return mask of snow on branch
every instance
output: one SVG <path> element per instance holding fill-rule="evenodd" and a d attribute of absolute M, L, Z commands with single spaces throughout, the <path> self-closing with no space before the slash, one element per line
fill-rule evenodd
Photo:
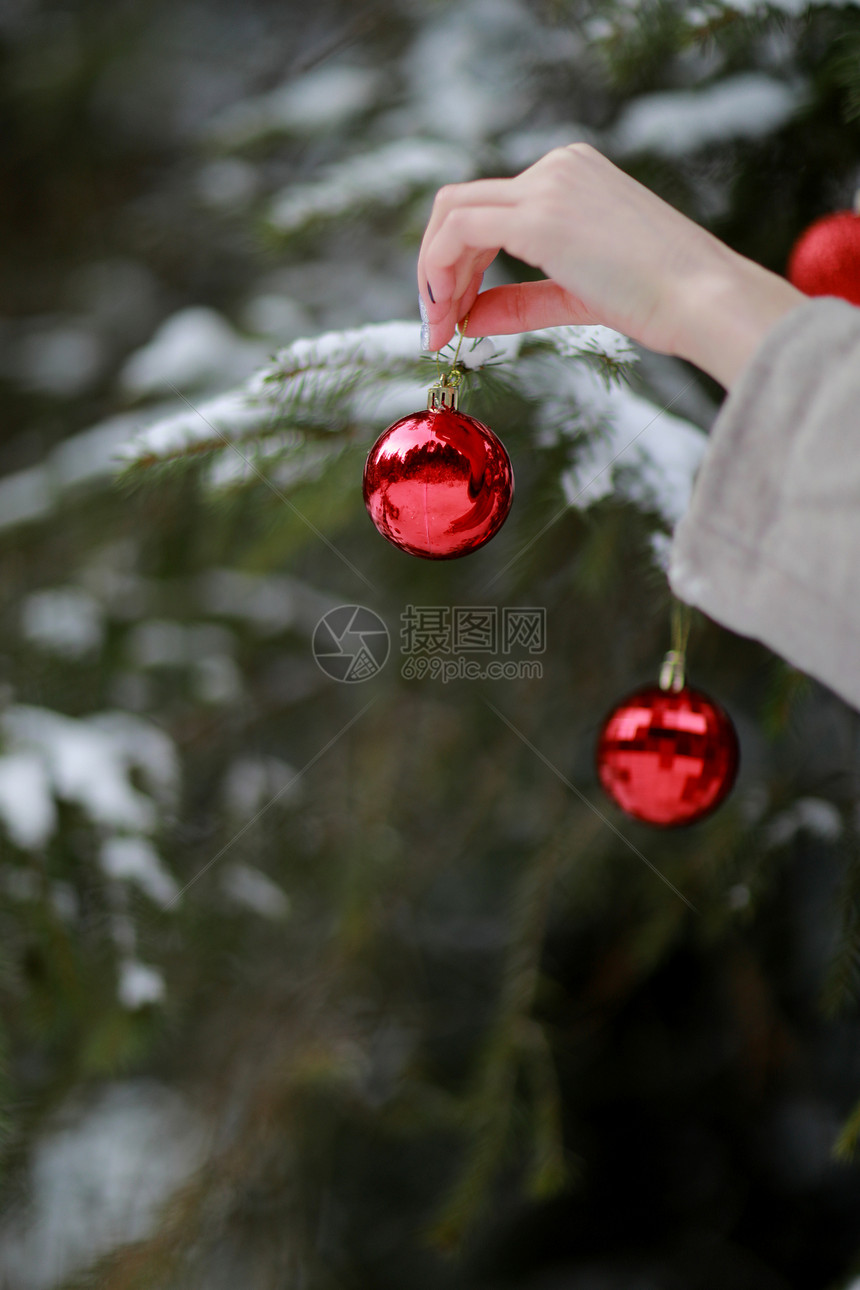
<path fill-rule="evenodd" d="M 175 745 L 166 733 L 144 719 L 122 711 L 111 711 L 75 718 L 33 705 L 10 705 L 0 716 L 0 830 L 23 852 L 40 853 L 46 849 L 61 826 L 58 802 L 75 805 L 89 822 L 99 840 L 99 865 L 106 882 L 116 888 L 133 885 L 157 906 L 168 910 L 181 895 L 178 883 L 158 853 L 150 835 L 166 822 L 176 805 L 179 786 L 179 763 Z M 132 1009 L 162 1001 L 165 989 L 162 973 L 135 959 L 137 932 L 130 915 L 119 913 L 114 899 L 111 932 L 120 955 L 118 993 L 120 1004 Z M 5 864 L 0 875 L 4 890 L 21 900 L 39 897 L 37 869 Z M 69 885 L 53 883 L 52 898 L 61 917 L 77 918 L 78 896 Z"/>
<path fill-rule="evenodd" d="M 682 157 L 698 149 L 737 138 L 754 139 L 767 137 L 795 114 L 805 98 L 806 87 L 803 81 L 790 85 L 759 72 L 738 74 L 697 90 L 675 90 L 640 96 L 629 104 L 616 124 L 611 136 L 613 152 L 620 156 L 642 151 L 654 152 L 670 158 Z"/>
<path fill-rule="evenodd" d="M 670 529 L 674 528 L 688 507 L 695 476 L 707 445 L 707 437 L 699 428 L 626 389 L 614 402 L 611 427 L 606 434 L 589 439 L 586 449 L 579 454 L 575 465 L 561 477 L 564 493 L 570 505 L 587 506 L 611 492 L 624 496 L 645 508 L 656 510 Z"/>
<path fill-rule="evenodd" d="M 238 445 L 251 445 L 265 457 L 302 448 L 296 429 L 322 420 L 330 425 L 369 424 L 404 414 L 423 403 L 427 387 L 436 376 L 436 365 L 419 351 L 419 328 L 415 322 L 393 321 L 297 340 L 282 350 L 240 388 L 194 406 L 190 404 L 144 429 L 117 454 L 127 467 L 146 466 Z M 570 326 L 464 343 L 459 356 L 465 367 L 475 369 L 515 359 L 522 348 L 548 349 L 565 359 L 585 359 L 598 364 L 610 379 L 636 358 L 625 337 L 603 326 Z M 513 384 L 519 383 L 518 367 L 513 362 L 506 374 Z"/>
<path fill-rule="evenodd" d="M 146 466 L 241 444 L 266 444 L 276 452 L 272 436 L 287 434 L 284 449 L 297 447 L 291 432 L 318 416 L 330 420 L 335 409 L 343 421 L 354 413 L 350 398 L 360 386 L 388 380 L 409 371 L 416 375 L 427 362 L 420 357 L 418 323 L 392 322 L 324 334 L 314 338 L 298 340 L 282 350 L 240 388 L 194 406 L 189 401 L 183 409 L 150 425 L 121 450 L 118 456 L 126 466 Z"/>
<path fill-rule="evenodd" d="M 139 433 L 116 453 L 117 460 L 124 465 L 151 465 L 223 447 L 232 442 L 240 442 L 264 431 L 272 422 L 271 408 L 250 399 L 246 389 L 240 389 L 205 401 L 196 406 L 189 403 L 180 411 L 157 421 Z"/>
<path fill-rule="evenodd" d="M 245 99 L 218 114 L 207 130 L 208 138 L 226 149 L 242 148 L 279 133 L 312 134 L 349 127 L 356 117 L 373 106 L 379 95 L 382 79 L 379 73 L 364 67 L 343 65 L 335 67 L 322 67 L 297 78 L 292 78 L 265 94 Z"/>
<path fill-rule="evenodd" d="M 435 378 L 436 366 L 417 353 L 416 323 L 390 322 L 298 340 L 278 353 L 240 389 L 159 421 L 137 436 L 121 455 L 130 466 L 148 466 L 204 452 L 219 452 L 207 482 L 213 490 L 255 482 L 250 459 L 273 466 L 279 486 L 285 489 L 318 473 L 343 439 L 337 432 L 358 426 L 380 426 L 421 406 L 427 386 Z M 622 383 L 638 357 L 626 337 L 605 326 L 562 326 L 513 336 L 465 342 L 460 356 L 466 367 L 498 372 L 534 405 L 537 443 L 550 443 L 560 435 L 570 438 L 572 464 L 560 479 L 570 505 L 587 506 L 614 491 L 658 513 L 671 531 L 686 508 L 707 438 L 697 427 L 661 409 Z M 301 426 L 319 425 L 325 412 L 330 436 L 324 443 L 301 434 Z"/>
<path fill-rule="evenodd" d="M 96 714 L 87 718 L 74 718 L 34 706 L 12 705 L 0 716 L 0 822 L 11 839 L 25 850 L 45 847 L 57 826 L 56 799 L 76 804 L 95 826 L 136 834 L 153 832 L 176 799 L 179 771 L 175 746 L 166 734 L 144 719 L 119 711 Z M 135 786 L 133 775 L 139 775 L 147 792 Z"/>
<path fill-rule="evenodd" d="M 667 527 L 672 530 L 688 506 L 694 480 L 707 444 L 707 437 L 698 427 L 609 378 L 599 363 L 583 362 L 548 363 L 539 354 L 520 363 L 523 391 L 540 401 L 537 430 L 538 442 L 553 443 L 565 438 L 571 441 L 572 464 L 561 476 L 561 486 L 569 505 L 585 508 L 614 492 L 648 509 L 656 510 Z M 561 332 L 591 331 L 591 338 L 559 337 L 555 347 L 558 355 L 565 358 L 600 353 L 609 363 L 626 365 L 635 357 L 626 347 L 626 339 L 605 328 L 561 328 Z"/>
<path fill-rule="evenodd" d="M 471 178 L 473 166 L 467 151 L 453 144 L 427 139 L 408 138 L 385 144 L 377 149 L 332 166 L 320 180 L 304 184 L 291 184 L 274 197 L 268 213 L 268 223 L 280 234 L 291 234 L 320 219 L 336 217 L 367 206 L 396 206 L 418 191 Z"/>
<path fill-rule="evenodd" d="M 420 358 L 419 343 L 419 325 L 415 322 L 392 321 L 358 328 L 328 332 L 315 337 L 299 339 L 279 352 L 272 361 L 250 379 L 249 390 L 262 393 L 271 382 L 286 380 L 309 371 L 333 371 L 351 363 L 370 368 L 386 369 L 397 363 L 414 363 Z"/>

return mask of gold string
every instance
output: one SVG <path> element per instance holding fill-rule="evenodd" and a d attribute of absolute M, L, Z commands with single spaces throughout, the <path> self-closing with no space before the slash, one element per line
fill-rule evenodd
<path fill-rule="evenodd" d="M 456 366 L 459 356 L 460 351 L 469 319 L 469 313 L 467 313 L 463 319 L 455 326 L 458 334 L 458 341 L 452 362 L 452 368 Z"/>
<path fill-rule="evenodd" d="M 689 605 L 673 597 L 671 619 L 671 626 L 672 648 L 681 658 L 684 665 L 692 618 L 692 610 Z"/>

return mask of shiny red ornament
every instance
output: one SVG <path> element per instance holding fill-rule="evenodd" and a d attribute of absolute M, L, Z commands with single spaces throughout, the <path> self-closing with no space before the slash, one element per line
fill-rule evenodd
<path fill-rule="evenodd" d="M 787 270 L 788 280 L 800 290 L 811 296 L 839 296 L 856 305 L 860 305 L 860 214 L 849 210 L 842 210 L 822 217 L 809 226 L 796 242 L 790 254 Z"/>
<path fill-rule="evenodd" d="M 403 552 L 430 559 L 445 559 L 469 554 L 491 539 L 504 523 L 512 503 L 514 483 L 510 459 L 501 441 L 486 425 L 451 406 L 436 404 L 431 392 L 432 406 L 398 420 L 381 435 L 370 451 L 364 468 L 363 489 L 365 505 L 378 531 Z M 443 397 L 456 404 L 456 397 L 446 390 Z"/>
<path fill-rule="evenodd" d="M 603 788 L 622 810 L 635 818 L 660 827 L 680 826 L 700 820 L 722 802 L 734 783 L 739 761 L 738 739 L 731 720 L 718 704 L 688 686 L 676 691 L 653 686 L 640 689 L 623 700 L 604 721 L 596 751 L 597 770 Z"/>

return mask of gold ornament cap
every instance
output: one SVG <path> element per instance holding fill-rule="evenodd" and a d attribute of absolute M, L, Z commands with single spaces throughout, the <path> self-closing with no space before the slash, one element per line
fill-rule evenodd
<path fill-rule="evenodd" d="M 458 407 L 460 387 L 466 370 L 461 363 L 454 363 L 448 372 L 442 373 L 434 384 L 428 388 L 427 405 L 428 410 L 437 410 L 444 408 L 456 411 Z"/>
<path fill-rule="evenodd" d="M 427 402 L 427 410 L 439 410 L 444 408 L 456 411 L 458 407 L 459 397 L 459 388 L 455 385 L 448 385 L 443 378 L 428 389 Z"/>
<path fill-rule="evenodd" d="M 428 410 L 438 410 L 444 408 L 454 411 L 458 410 L 459 392 L 466 370 L 464 366 L 459 360 L 460 349 L 465 335 L 465 330 L 469 320 L 469 313 L 457 325 L 458 341 L 452 364 L 448 371 L 440 374 L 437 380 L 428 390 L 427 405 Z"/>

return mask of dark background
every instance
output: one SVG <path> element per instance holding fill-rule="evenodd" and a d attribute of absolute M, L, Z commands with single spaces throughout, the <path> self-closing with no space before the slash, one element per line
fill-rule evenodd
<path fill-rule="evenodd" d="M 368 525 L 357 482 L 371 435 L 340 397 L 317 435 L 334 454 L 289 486 L 298 509 L 374 583 L 372 591 L 255 475 L 219 493 L 201 468 L 156 471 L 133 489 L 117 483 L 111 454 L 142 427 L 229 390 L 292 339 L 396 318 L 416 320 L 414 261 L 434 190 L 445 181 L 517 172 L 555 144 L 583 138 L 744 254 L 782 273 L 792 241 L 815 216 L 850 205 L 860 180 L 860 14 L 854 6 L 808 8 L 522 3 L 46 3 L 0 9 L 0 395 L 0 699 L 0 1006 L 4 1059 L 0 1268 L 8 1286 L 425 1287 L 514 1285 L 543 1290 L 847 1287 L 858 1274 L 860 1199 L 850 1116 L 860 1090 L 860 1031 L 857 1026 L 858 720 L 852 709 L 763 649 L 694 616 L 690 677 L 729 710 L 741 736 L 742 766 L 734 794 L 711 819 L 662 833 L 623 818 L 599 793 L 593 743 L 604 713 L 636 684 L 654 681 L 669 640 L 669 594 L 650 542 L 661 516 L 620 489 L 586 510 L 570 509 L 508 569 L 507 564 L 563 503 L 560 479 L 580 441 L 538 436 L 542 396 L 486 382 L 469 406 L 504 437 L 517 471 L 517 505 L 504 535 L 465 562 L 422 564 L 386 547 Z M 403 606 L 489 603 L 545 606 L 548 642 L 540 681 L 405 682 L 392 667 L 361 687 L 334 685 L 312 663 L 309 634 L 325 606 L 359 602 L 375 609 L 396 639 Z M 106 711 L 132 716 L 140 759 L 145 726 L 166 735 L 178 761 L 161 796 L 130 753 L 127 783 L 159 804 L 156 822 L 139 829 L 99 814 L 85 788 L 107 782 L 81 732 Z M 696 96 L 750 74 L 787 91 L 789 106 L 771 126 L 725 117 L 673 144 Z M 679 362 L 643 354 L 629 378 L 637 391 L 707 431 L 723 391 Z M 39 744 L 57 817 L 27 841 L 14 821 L 34 817 L 8 715 L 24 708 L 65 717 Z M 147 836 L 168 878 L 116 876 L 104 858 L 110 837 Z M 441 150 L 398 189 L 382 160 L 357 180 L 353 159 L 397 143 L 407 155 L 431 142 Z M 629 126 L 637 104 L 674 90 L 656 144 Z M 64 737 L 90 778 L 76 798 L 55 766 Z M 282 191 L 307 197 L 309 218 L 285 230 L 272 213 Z M 631 842 L 696 905 L 693 913 L 630 849 Z M 487 282 L 528 272 L 505 260 Z M 541 752 L 545 763 L 497 717 L 495 707 Z"/>

